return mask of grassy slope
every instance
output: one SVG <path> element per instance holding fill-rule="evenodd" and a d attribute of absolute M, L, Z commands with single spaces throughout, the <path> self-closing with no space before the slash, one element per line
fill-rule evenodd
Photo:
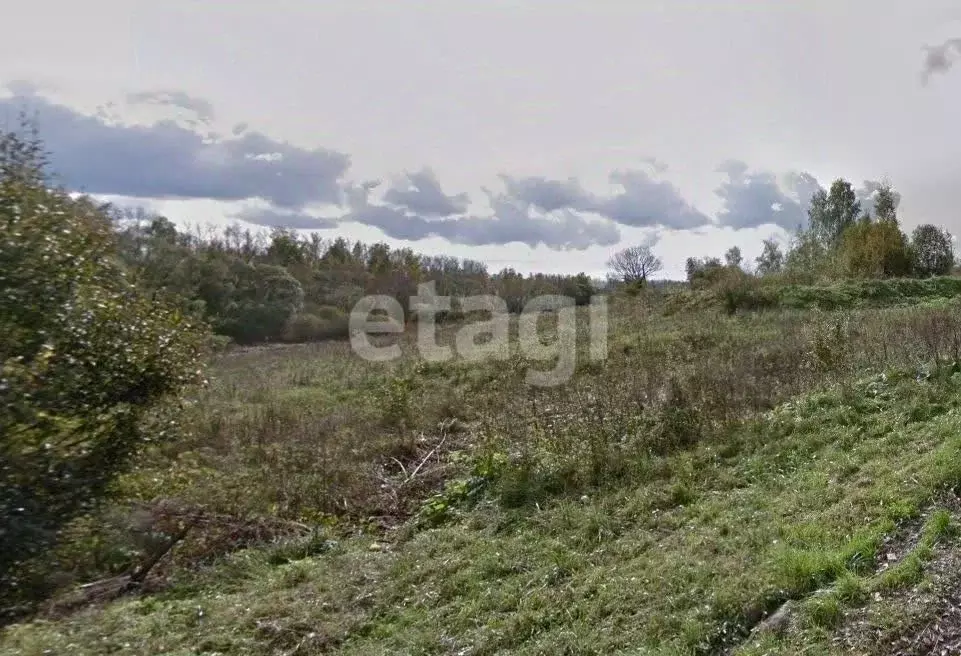
<path fill-rule="evenodd" d="M 897 279 L 852 281 L 828 286 L 786 286 L 781 292 L 781 302 L 784 307 L 802 308 L 817 307 L 824 309 L 835 309 L 865 307 L 882 307 L 928 300 L 953 298 L 961 296 L 961 278 L 949 277 L 937 277 L 926 279 L 901 278 Z"/>
<path fill-rule="evenodd" d="M 629 477 L 539 497 L 517 508 L 505 503 L 512 479 L 507 477 L 475 506 L 460 508 L 440 527 L 416 530 L 408 526 L 385 535 L 357 534 L 335 541 L 251 549 L 234 554 L 207 569 L 179 575 L 170 590 L 152 597 L 125 600 L 55 621 L 37 621 L 7 630 L 1 647 L 5 653 L 133 654 L 258 653 L 464 653 L 709 653 L 728 647 L 750 653 L 831 652 L 831 629 L 846 606 L 860 605 L 874 589 L 911 585 L 923 569 L 923 559 L 906 562 L 901 577 L 876 573 L 875 557 L 885 537 L 961 480 L 961 374 L 932 379 L 912 375 L 868 378 L 806 393 L 752 419 L 721 424 L 716 433 L 691 448 L 638 458 Z M 633 338 L 622 327 L 612 345 L 626 361 L 643 344 L 659 357 L 668 357 L 665 345 L 719 337 L 706 327 L 661 326 L 663 338 Z M 761 636 L 757 645 L 745 640 L 748 630 L 788 598 L 801 600 L 795 630 L 781 637 Z M 268 384 L 261 391 L 233 391 L 248 402 L 259 393 L 284 397 L 299 394 L 293 386 L 271 392 Z M 337 381 L 323 387 L 325 398 L 352 392 L 338 391 L 354 369 L 344 364 Z M 283 486 L 272 485 L 274 498 L 256 490 L 254 508 L 282 498 Z M 734 350 L 746 349 L 744 324 L 728 336 Z M 456 374 L 448 371 L 424 393 L 433 398 Z M 676 357 L 676 369 L 704 360 L 704 353 Z M 774 324 L 755 325 L 744 319 L 769 342 Z M 524 420 L 518 409 L 503 405 L 509 420 Z M 364 405 L 350 421 L 361 422 L 372 409 Z M 269 381 L 271 369 L 262 362 L 257 370 Z M 627 381 L 622 370 L 614 370 L 615 380 Z M 709 361 L 721 368 L 727 355 Z M 940 527 L 931 541 L 948 532 Z"/>
<path fill-rule="evenodd" d="M 746 309 L 774 308 L 802 310 L 806 309 L 845 310 L 916 305 L 922 303 L 939 303 L 961 296 L 961 277 L 935 277 L 926 279 L 903 278 L 879 280 L 854 280 L 825 285 L 770 285 L 758 284 L 745 286 L 739 307 Z M 674 294 L 673 306 L 676 311 L 705 309 L 722 305 L 723 300 L 715 290 L 682 291 Z"/>
<path fill-rule="evenodd" d="M 880 538 L 946 486 L 961 482 L 961 421 L 956 382 L 946 385 L 906 381 L 896 385 L 864 384 L 849 398 L 827 393 L 779 409 L 771 418 L 741 431 L 720 452 L 707 446 L 654 463 L 651 482 L 636 489 L 602 492 L 593 498 L 558 501 L 541 510 L 505 511 L 490 504 L 467 513 L 456 523 L 420 533 L 394 550 L 372 550 L 369 540 L 348 540 L 327 554 L 282 565 L 270 565 L 268 552 L 243 552 L 197 581 L 156 598 L 116 603 L 105 611 L 87 611 L 58 624 L 37 623 L 13 631 L 5 645 L 15 653 L 130 653 L 259 652 L 302 644 L 308 653 L 334 641 L 342 653 L 453 653 L 470 646 L 468 653 L 609 653 L 628 649 L 683 653 L 718 644 L 727 632 L 734 638 L 783 599 L 802 596 L 849 573 L 868 576 Z"/>

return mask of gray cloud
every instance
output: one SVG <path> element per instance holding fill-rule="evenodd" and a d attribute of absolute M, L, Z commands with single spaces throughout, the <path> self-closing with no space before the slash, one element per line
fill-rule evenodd
<path fill-rule="evenodd" d="M 564 209 L 579 210 L 584 210 L 594 204 L 593 196 L 583 188 L 577 178 L 571 178 L 565 181 L 553 180 L 538 176 L 534 177 L 516 178 L 503 174 L 499 176 L 503 182 L 506 190 L 506 195 L 518 202 L 548 212 Z"/>
<path fill-rule="evenodd" d="M 412 241 L 433 237 L 439 237 L 458 244 L 475 246 L 507 244 L 517 242 L 533 247 L 540 245 L 556 250 L 582 250 L 595 245 L 614 245 L 620 240 L 619 230 L 611 222 L 585 219 L 570 207 L 577 199 L 569 196 L 569 203 L 560 203 L 550 198 L 551 181 L 540 179 L 515 180 L 509 176 L 501 176 L 507 191 L 499 194 L 485 189 L 492 212 L 491 216 L 469 215 L 466 195 L 450 196 L 443 193 L 435 176 L 430 173 L 419 180 L 418 189 L 429 191 L 421 195 L 409 190 L 405 196 L 398 195 L 396 185 L 388 189 L 380 202 L 371 201 L 373 192 L 382 182 L 376 180 L 348 184 L 346 191 L 350 211 L 340 219 L 378 228 L 391 238 Z"/>
<path fill-rule="evenodd" d="M 677 187 L 667 181 L 657 181 L 646 172 L 638 170 L 614 171 L 609 177 L 611 183 L 620 185 L 624 191 L 611 197 L 596 199 L 590 210 L 621 224 L 636 227 L 660 227 L 683 230 L 699 227 L 710 223 L 710 219 L 687 202 L 681 195 Z"/>
<path fill-rule="evenodd" d="M 657 174 L 661 174 L 665 173 L 668 169 L 668 165 L 664 162 L 655 157 L 647 157 L 642 160 L 650 165 Z"/>
<path fill-rule="evenodd" d="M 33 97 L 38 95 L 40 91 L 40 87 L 35 83 L 25 80 L 12 80 L 1 87 L 7 89 L 12 95 L 20 97 Z"/>
<path fill-rule="evenodd" d="M 384 196 L 384 202 L 423 216 L 434 217 L 445 217 L 465 213 L 469 205 L 469 196 L 465 193 L 450 195 L 445 194 L 438 179 L 432 170 L 425 168 L 420 171 L 412 173 L 407 173 L 387 190 Z"/>
<path fill-rule="evenodd" d="M 269 203 L 265 209 L 244 209 L 234 218 L 259 225 L 306 229 L 333 228 L 343 222 L 355 222 L 380 229 L 391 238 L 414 241 L 436 236 L 463 245 L 496 245 L 520 243 L 560 250 L 582 250 L 596 245 L 609 246 L 620 242 L 619 225 L 651 229 L 695 230 L 712 224 L 740 229 L 772 224 L 790 230 L 806 223 L 810 198 L 822 185 L 809 173 L 790 173 L 780 183 L 773 173 L 751 171 L 744 162 L 727 161 L 718 168 L 728 177 L 715 192 L 724 202 L 715 222 L 684 199 L 676 185 L 656 177 L 667 166 L 649 158 L 650 170 L 615 170 L 607 179 L 621 190 L 603 195 L 588 191 L 577 178 L 557 180 L 539 176 L 518 177 L 502 174 L 503 192 L 484 190 L 493 213 L 488 217 L 470 213 L 470 199 L 467 193 L 448 194 L 431 168 L 405 173 L 375 199 L 374 194 L 382 181 L 345 181 L 350 162 L 348 155 L 325 149 L 308 150 L 274 140 L 242 123 L 234 126 L 232 139 L 215 139 L 169 121 L 147 126 L 133 126 L 85 115 L 38 95 L 32 86 L 21 82 L 14 98 L 0 99 L 0 110 L 13 114 L 22 107 L 33 112 L 56 172 L 67 187 L 96 194 L 156 199 L 199 198 L 227 201 L 261 199 Z M 178 91 L 135 93 L 128 101 L 181 106 L 209 119 L 215 115 L 211 104 Z M 333 219 L 313 216 L 304 210 L 313 203 L 341 206 L 343 215 Z M 881 183 L 866 180 L 857 194 L 866 210 L 873 208 L 873 195 Z"/>
<path fill-rule="evenodd" d="M 867 212 L 873 217 L 875 213 L 876 192 L 883 186 L 883 182 L 871 180 L 865 180 L 860 189 L 856 190 L 857 199 L 860 203 L 862 212 Z M 892 193 L 896 210 L 899 206 L 901 201 L 901 194 L 892 189 Z"/>
<path fill-rule="evenodd" d="M 785 181 L 785 185 L 796 200 L 806 221 L 808 213 L 812 203 L 812 199 L 815 194 L 823 189 L 822 185 L 818 181 L 814 176 L 806 172 L 792 172 L 787 174 Z"/>
<path fill-rule="evenodd" d="M 721 165 L 718 170 L 729 177 L 715 192 L 723 201 L 723 206 L 717 217 L 719 225 L 740 229 L 758 227 L 764 225 L 776 225 L 788 230 L 807 225 L 811 199 L 816 192 L 825 189 L 812 174 L 804 172 L 793 172 L 786 175 L 782 185 L 771 172 L 749 172 L 746 163 L 732 160 Z M 875 195 L 884 182 L 866 179 L 855 192 L 862 210 L 874 215 Z M 894 190 L 895 207 L 899 205 L 902 196 Z"/>
<path fill-rule="evenodd" d="M 620 234 L 616 226 L 609 222 L 587 220 L 571 211 L 560 211 L 547 216 L 532 216 L 529 206 L 504 195 L 488 192 L 493 215 L 488 217 L 465 215 L 452 218 L 428 219 L 393 206 L 372 204 L 363 196 L 342 220 L 351 221 L 378 228 L 391 238 L 412 241 L 433 237 L 439 237 L 458 244 L 475 246 L 490 245 L 501 245 L 517 242 L 523 243 L 533 248 L 542 245 L 555 250 L 583 250 L 595 245 L 612 245 L 619 242 Z"/>
<path fill-rule="evenodd" d="M 821 187 L 815 178 L 807 173 L 792 173 L 786 176 L 785 185 L 787 189 L 782 188 L 774 174 L 770 172 L 751 172 L 745 162 L 730 160 L 718 166 L 718 171 L 728 176 L 714 192 L 723 200 L 723 205 L 717 216 L 718 225 L 740 229 L 752 228 L 767 225 L 775 225 L 791 231 L 806 223 L 811 196 Z"/>
<path fill-rule="evenodd" d="M 370 197 L 373 191 L 382 184 L 382 180 L 368 180 L 359 183 L 351 181 L 346 184 L 344 189 L 345 195 L 346 205 L 351 208 L 363 207 L 369 204 Z"/>
<path fill-rule="evenodd" d="M 622 170 L 612 172 L 609 177 L 610 183 L 619 186 L 624 190 L 608 197 L 586 191 L 578 180 L 571 178 L 565 181 L 551 180 L 541 177 L 513 178 L 502 174 L 507 196 L 516 202 L 548 212 L 562 210 L 593 213 L 619 224 L 636 227 L 662 227 L 672 229 L 690 229 L 709 224 L 711 219 L 687 202 L 676 187 L 669 182 L 655 179 L 645 171 L 635 170 Z"/>
<path fill-rule="evenodd" d="M 53 168 L 65 187 L 90 193 L 165 199 L 186 199 L 201 198 L 228 201 L 261 198 L 280 208 L 298 210 L 311 203 L 341 204 L 343 192 L 341 179 L 351 164 L 346 154 L 324 149 L 305 149 L 274 140 L 259 132 L 247 132 L 238 138 L 212 141 L 194 131 L 169 121 L 147 126 L 109 124 L 38 96 L 0 99 L 0 115 L 5 110 L 13 116 L 23 108 L 33 117 L 51 157 Z"/>
<path fill-rule="evenodd" d="M 594 245 L 608 246 L 620 242 L 620 231 L 611 222 L 586 219 L 572 211 L 560 210 L 545 216 L 532 216 L 528 207 L 503 194 L 495 194 L 487 191 L 494 217 L 472 219 L 463 225 L 465 243 L 479 243 L 488 235 L 499 235 L 503 243 L 520 242 L 534 247 L 540 243 L 550 248 L 568 250 L 582 250 Z"/>
<path fill-rule="evenodd" d="M 205 99 L 199 98 L 178 90 L 155 90 L 127 94 L 127 103 L 133 104 L 167 106 L 179 108 L 194 114 L 201 123 L 208 124 L 214 119 L 215 112 L 211 103 Z"/>
<path fill-rule="evenodd" d="M 321 217 L 317 217 L 301 212 L 281 212 L 271 208 L 256 209 L 248 208 L 234 215 L 234 219 L 261 226 L 309 230 L 335 228 L 338 224 L 337 220 Z"/>
<path fill-rule="evenodd" d="M 926 84 L 932 75 L 945 73 L 950 70 L 956 61 L 961 58 L 961 38 L 954 38 L 946 41 L 936 46 L 924 46 L 925 56 L 921 75 L 922 83 Z"/>

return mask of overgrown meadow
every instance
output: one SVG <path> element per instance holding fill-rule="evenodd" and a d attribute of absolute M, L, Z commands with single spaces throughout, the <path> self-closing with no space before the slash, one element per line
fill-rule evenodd
<path fill-rule="evenodd" d="M 603 289 L 591 277 L 488 272 L 484 264 L 277 230 L 268 237 L 232 227 L 220 234 L 186 235 L 163 217 L 128 216 L 52 185 L 38 138 L 2 132 L 0 149 L 0 441 L 0 652 L 7 654 L 587 654 L 958 653 L 961 643 L 957 590 L 961 584 L 961 290 L 950 235 L 932 224 L 901 233 L 892 188 L 878 189 L 873 217 L 862 212 L 851 185 L 841 179 L 813 196 L 808 228 L 799 231 L 786 254 L 770 239 L 750 273 L 734 247 L 721 260 L 689 258 L 685 284 L 648 284 L 662 263 L 647 245 L 627 248 L 611 257 L 612 278 Z M 348 313 L 360 298 L 387 295 L 408 310 L 432 280 L 441 296 L 496 295 L 510 313 L 511 348 L 500 358 L 425 359 L 415 321 L 373 339 L 400 348 L 400 357 L 380 362 L 363 359 L 351 345 Z M 548 388 L 530 384 L 531 375 L 565 364 L 563 312 L 545 312 L 536 328 L 547 347 L 544 359 L 523 346 L 520 312 L 532 298 L 560 294 L 576 304 L 573 374 Z M 483 314 L 461 306 L 440 316 L 438 341 L 454 346 Z M 599 343 L 592 298 L 607 301 L 607 329 Z"/>
<path fill-rule="evenodd" d="M 404 357 L 379 364 L 356 357 L 347 341 L 226 349 L 180 411 L 178 439 L 154 444 L 116 484 L 108 506 L 72 524 L 57 559 L 72 564 L 60 583 L 62 593 L 38 617 L 5 630 L 2 648 L 8 653 L 548 654 L 567 653 L 846 653 L 853 649 L 886 653 L 891 641 L 921 630 L 936 596 L 910 613 L 883 603 L 925 583 L 927 568 L 953 542 L 957 520 L 952 492 L 961 482 L 961 307 L 950 295 L 910 296 L 825 310 L 838 288 L 810 288 L 811 304 L 729 314 L 720 300 L 696 302 L 653 291 L 609 297 L 608 358 L 598 363 L 587 357 L 586 308 L 580 317 L 577 373 L 567 385 L 541 389 L 524 383 L 526 369 L 551 367 L 516 355 L 507 361 L 427 363 L 418 356 L 413 331 L 399 338 Z M 149 572 L 135 589 L 115 590 L 119 580 L 149 563 Z M 846 633 L 846 617 L 864 615 L 868 626 Z M 450 341 L 461 324 L 442 325 L 439 342 Z M 905 542 L 891 561 L 891 540 Z"/>

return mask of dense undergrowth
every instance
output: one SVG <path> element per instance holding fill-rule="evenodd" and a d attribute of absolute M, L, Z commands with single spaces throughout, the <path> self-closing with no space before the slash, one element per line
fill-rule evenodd
<path fill-rule="evenodd" d="M 186 406 L 180 423 L 191 428 L 176 441 L 154 445 L 116 485 L 109 506 L 72 524 L 56 560 L 72 566 L 58 573 L 61 590 L 72 592 L 35 619 L 6 629 L 1 648 L 8 653 L 464 653 L 713 653 L 726 649 L 785 651 L 827 637 L 844 609 L 871 602 L 873 592 L 914 584 L 924 573 L 923 553 L 882 582 L 876 563 L 883 540 L 961 483 L 961 313 L 955 302 L 928 303 L 956 283 L 933 279 L 883 283 L 885 292 L 865 291 L 865 298 L 899 298 L 914 305 L 860 300 L 845 311 L 780 308 L 769 312 L 728 314 L 712 309 L 670 315 L 655 297 L 612 297 L 607 360 L 581 359 L 570 384 L 538 390 L 523 383 L 526 369 L 546 366 L 519 356 L 505 362 L 422 362 L 407 335 L 401 361 L 365 363 L 338 342 L 230 351 L 215 363 L 208 388 Z M 771 612 L 790 599 L 799 604 L 800 644 L 749 633 Z M 124 597 L 73 586 L 142 569 L 155 553 L 163 556 Z M 953 530 L 939 524 L 929 541 L 948 540 Z M 457 326 L 444 326 L 442 339 L 450 340 Z"/>
<path fill-rule="evenodd" d="M 780 309 L 793 309 L 846 310 L 914 305 L 919 303 L 944 301 L 961 295 L 961 278 L 954 277 L 866 279 L 862 280 L 847 280 L 830 284 L 782 284 L 776 280 L 767 281 L 745 276 L 733 284 L 706 289 L 688 290 L 672 295 L 668 312 L 696 311 L 704 309 L 721 307 L 729 312 Z"/>

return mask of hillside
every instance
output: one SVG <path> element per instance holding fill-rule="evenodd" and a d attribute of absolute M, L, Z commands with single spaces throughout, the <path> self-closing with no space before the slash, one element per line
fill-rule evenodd
<path fill-rule="evenodd" d="M 386 363 L 364 362 L 342 341 L 227 351 L 210 372 L 210 385 L 185 409 L 189 435 L 150 450 L 121 481 L 101 521 L 72 528 L 99 546 L 75 560 L 79 582 L 146 557 L 153 548 L 125 531 L 135 507 L 140 525 L 171 536 L 170 518 L 189 519 L 190 528 L 140 585 L 120 596 L 81 589 L 42 616 L 4 630 L 1 651 L 11 654 L 330 654 L 892 653 L 929 653 L 935 640 L 959 635 L 950 600 L 957 575 L 961 469 L 961 313 L 956 302 L 822 312 L 785 308 L 728 316 L 714 308 L 664 316 L 663 299 L 643 296 L 610 298 L 609 358 L 599 363 L 579 357 L 576 376 L 567 386 L 537 389 L 522 382 L 529 361 L 428 364 L 416 357 L 413 334 L 403 337 L 404 359 Z M 451 340 L 458 326 L 448 325 L 442 339 Z"/>

